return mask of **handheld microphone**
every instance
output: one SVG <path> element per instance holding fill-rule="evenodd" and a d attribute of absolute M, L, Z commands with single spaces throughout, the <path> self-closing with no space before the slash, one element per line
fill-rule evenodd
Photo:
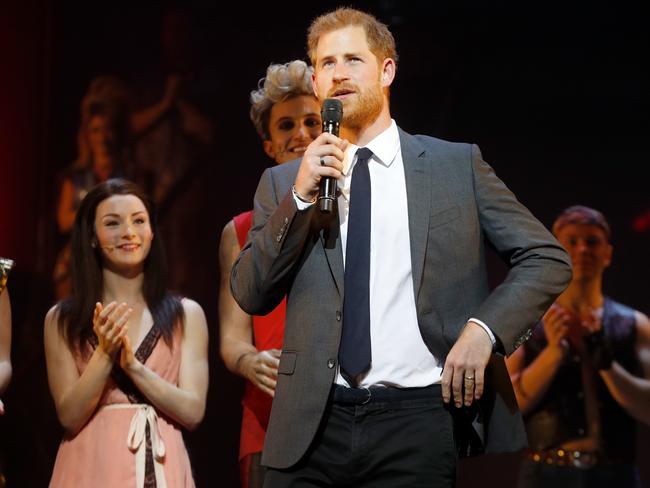
<path fill-rule="evenodd" d="M 325 99 L 321 110 L 322 122 L 322 131 L 330 133 L 338 137 L 339 133 L 340 123 L 343 111 L 342 103 L 339 99 Z M 320 182 L 319 196 L 318 199 L 321 212 L 326 213 L 332 212 L 336 198 L 337 186 L 337 179 L 330 177 L 323 177 Z"/>

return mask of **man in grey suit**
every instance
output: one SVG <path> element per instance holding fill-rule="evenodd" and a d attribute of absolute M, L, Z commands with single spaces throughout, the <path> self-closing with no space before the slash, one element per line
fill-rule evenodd
<path fill-rule="evenodd" d="M 270 468 L 264 485 L 268 487 L 309 486 L 399 487 L 454 486 L 457 456 L 483 452 L 514 451 L 525 447 L 525 435 L 503 359 L 529 337 L 531 328 L 571 279 L 569 256 L 546 229 L 523 207 L 483 160 L 477 147 L 407 134 L 390 117 L 389 89 L 396 72 L 395 42 L 387 27 L 369 14 L 344 7 L 315 19 L 309 30 L 308 47 L 314 69 L 313 82 L 318 99 L 337 98 L 343 102 L 341 138 L 325 132 L 310 144 L 301 160 L 266 170 L 256 192 L 253 227 L 230 276 L 233 295 L 244 311 L 262 316 L 287 296 L 287 320 L 276 391 L 262 462 Z M 493 247 L 510 267 L 505 281 L 489 292 L 484 253 L 486 244 Z M 336 178 L 340 188 L 333 213 L 322 213 L 316 202 L 322 177 Z"/>

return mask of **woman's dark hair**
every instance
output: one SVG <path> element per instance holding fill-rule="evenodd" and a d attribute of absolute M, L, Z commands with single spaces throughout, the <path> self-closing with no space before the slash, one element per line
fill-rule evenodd
<path fill-rule="evenodd" d="M 94 187 L 83 199 L 77 212 L 72 233 L 72 277 L 73 291 L 71 297 L 58 303 L 58 326 L 71 349 L 82 346 L 94 335 L 92 324 L 95 303 L 102 300 L 103 292 L 103 277 L 101 255 L 101 250 L 97 245 L 94 225 L 97 207 L 101 202 L 114 195 L 133 195 L 139 198 L 147 209 L 154 238 L 144 265 L 143 296 L 153 318 L 155 327 L 159 327 L 166 342 L 170 344 L 174 327 L 179 319 L 183 320 L 183 310 L 180 298 L 167 290 L 167 268 L 164 250 L 158 229 L 154 204 L 138 186 L 127 180 L 117 178 L 108 180 Z"/>

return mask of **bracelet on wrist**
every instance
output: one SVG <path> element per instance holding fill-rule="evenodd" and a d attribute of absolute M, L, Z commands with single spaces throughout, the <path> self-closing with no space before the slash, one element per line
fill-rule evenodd
<path fill-rule="evenodd" d="M 317 201 L 317 197 L 315 197 L 311 200 L 309 200 L 305 198 L 301 195 L 298 192 L 294 184 L 292 187 L 292 192 L 295 197 L 302 202 L 308 204 L 312 204 L 316 202 Z"/>

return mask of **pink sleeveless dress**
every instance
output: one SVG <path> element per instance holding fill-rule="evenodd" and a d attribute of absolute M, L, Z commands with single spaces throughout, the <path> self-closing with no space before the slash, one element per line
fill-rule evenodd
<path fill-rule="evenodd" d="M 64 437 L 59 448 L 50 484 L 51 488 L 65 487 L 70 488 L 131 488 L 194 488 L 194 483 L 189 459 L 179 425 L 149 405 L 118 366 L 113 370 L 96 411 L 79 433 L 73 437 Z M 158 328 L 153 327 L 135 353 L 137 358 L 166 381 L 177 386 L 181 356 L 180 348 L 183 328 L 176 326 L 174 332 L 171 350 L 162 337 Z M 88 344 L 82 353 L 76 355 L 77 369 L 82 373 L 91 357 L 94 348 Z"/>

